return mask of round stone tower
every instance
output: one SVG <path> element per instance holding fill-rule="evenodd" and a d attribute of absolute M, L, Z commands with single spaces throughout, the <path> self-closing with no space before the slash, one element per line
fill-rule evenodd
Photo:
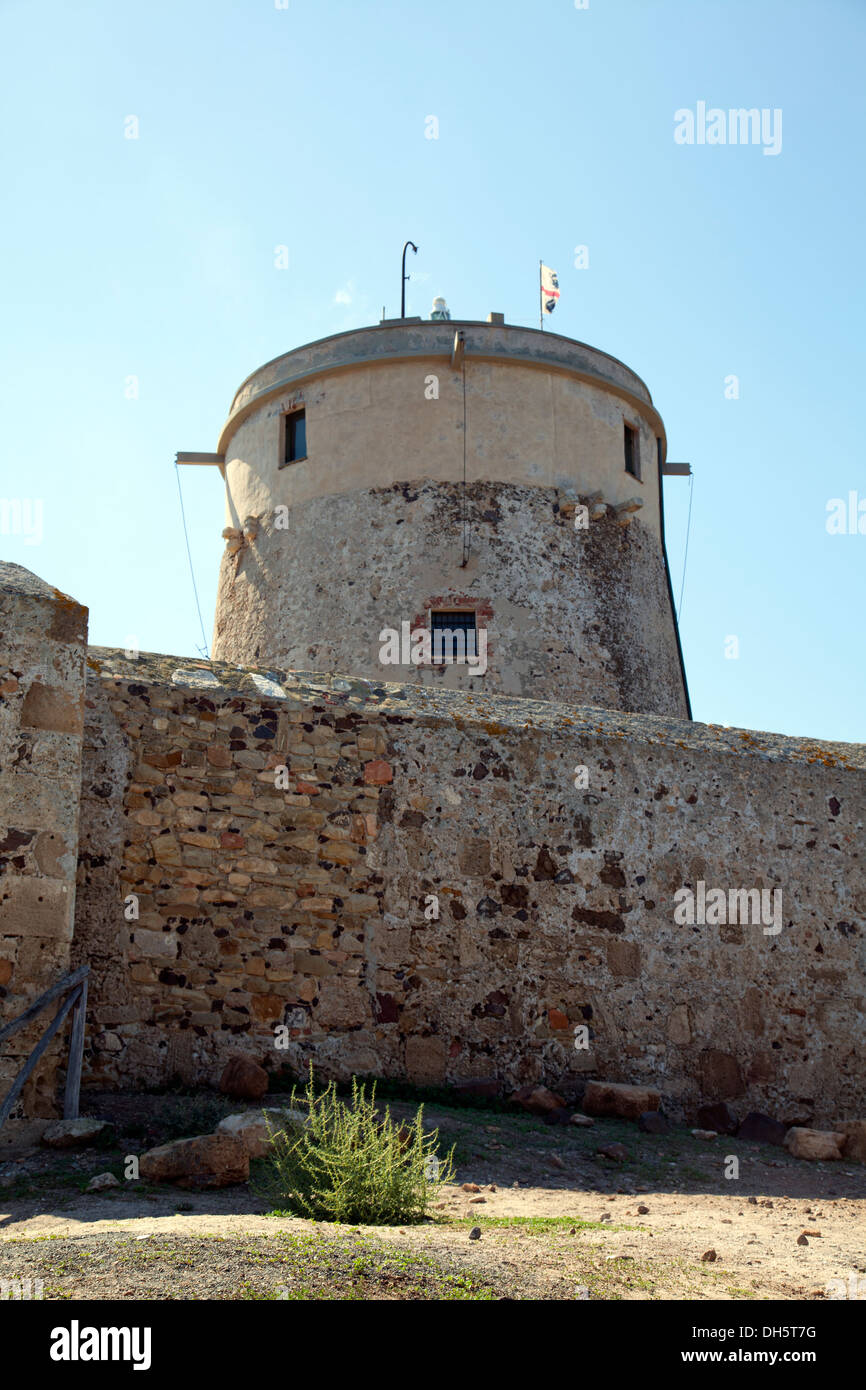
<path fill-rule="evenodd" d="M 661 495 L 665 429 L 643 382 L 617 359 L 560 335 L 494 322 L 402 320 L 331 336 L 289 352 L 260 368 L 243 383 L 233 402 L 218 447 L 226 482 L 227 524 L 215 619 L 214 657 L 239 664 L 334 672 L 377 680 L 412 681 L 663 715 L 690 715 L 665 555 Z"/>

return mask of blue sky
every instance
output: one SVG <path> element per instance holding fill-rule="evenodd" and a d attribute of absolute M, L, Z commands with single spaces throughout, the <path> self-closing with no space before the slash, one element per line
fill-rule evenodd
<path fill-rule="evenodd" d="M 670 458 L 693 463 L 694 493 L 681 632 L 696 719 L 863 742 L 866 651 L 862 600 L 866 534 L 827 534 L 827 501 L 866 493 L 860 401 L 866 376 L 862 77 L 866 18 L 863 0 L 592 0 L 580 11 L 571 0 L 437 0 L 436 5 L 339 0 L 149 0 L 145 6 L 4 2 L 0 4 L 5 214 L 0 222 L 2 497 L 43 501 L 42 539 L 0 534 L 0 551 L 90 606 L 91 642 L 194 656 L 202 645 L 185 548 L 173 461 L 176 450 L 213 450 L 235 388 L 253 368 L 292 346 L 399 313 L 399 252 L 407 236 L 418 243 L 406 311 L 428 315 L 433 294 L 445 294 L 454 317 L 483 318 L 493 308 L 513 323 L 537 324 L 537 263 L 541 256 L 559 272 L 562 300 L 549 327 L 615 354 L 644 377 L 667 424 Z M 210 641 L 223 520 L 222 482 L 214 469 L 181 470 L 206 640 Z M 782 110 L 782 152 L 766 156 L 761 145 L 676 144 L 674 112 L 707 107 Z M 667 480 L 667 535 L 675 594 L 680 595 L 689 482 Z M 575 246 L 589 247 L 589 269 L 574 268 Z M 275 268 L 275 247 L 288 246 L 288 269 Z M 739 378 L 739 399 L 724 398 L 729 375 Z M 428 115 L 439 119 L 439 139 L 425 139 Z M 127 117 L 138 117 L 138 139 L 125 138 Z"/>

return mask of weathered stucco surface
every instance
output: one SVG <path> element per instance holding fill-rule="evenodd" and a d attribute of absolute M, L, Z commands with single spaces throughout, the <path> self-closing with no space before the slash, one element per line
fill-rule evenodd
<path fill-rule="evenodd" d="M 467 481 L 491 480 L 549 487 L 577 486 L 589 492 L 599 488 L 616 504 L 639 491 L 653 527 L 657 529 L 656 438 L 664 435 L 662 424 L 652 407 L 623 392 L 570 375 L 566 370 L 505 358 L 500 361 L 481 360 L 469 353 L 465 360 L 466 404 L 464 433 L 463 371 L 451 368 L 449 356 L 451 332 L 444 358 L 431 355 L 403 360 L 380 359 L 306 378 L 255 404 L 233 430 L 226 447 L 227 523 L 236 526 L 245 516 L 281 502 L 295 505 L 311 498 L 420 478 L 446 482 L 463 481 L 465 437 Z M 280 450 L 280 416 L 301 405 L 306 411 L 307 458 L 283 468 Z M 624 470 L 623 420 L 641 430 L 640 451 L 644 486 Z"/>
<path fill-rule="evenodd" d="M 19 565 L 0 563 L 0 1028 L 17 1016 L 68 970 L 73 921 L 77 852 L 87 610 Z M 56 1038 L 39 1062 L 12 1114 L 35 1116 L 54 1115 L 55 1078 L 61 1042 Z M 56 1010 L 52 1007 L 0 1047 L 0 1099 L 4 1096 Z"/>
<path fill-rule="evenodd" d="M 555 489 L 495 483 L 456 484 L 415 482 L 309 500 L 293 508 L 285 528 L 266 518 L 254 539 L 237 554 L 223 557 L 215 630 L 215 652 L 221 660 L 323 670 L 347 670 L 364 677 L 518 695 L 530 690 L 538 697 L 685 717 L 687 709 L 661 549 L 641 512 L 625 527 L 609 512 L 577 530 L 567 494 Z M 413 630 L 427 625 L 429 609 L 475 607 L 487 637 L 487 672 L 474 676 L 466 665 L 393 667 L 380 663 L 381 631 L 408 621 Z M 464 533 L 468 538 L 469 562 L 463 567 Z"/>
<path fill-rule="evenodd" d="M 464 334 L 466 356 L 474 362 L 509 362 L 513 367 L 566 374 L 573 379 L 586 382 L 598 390 L 612 390 L 651 417 L 653 410 L 651 395 L 643 381 L 621 361 L 592 346 L 558 334 L 515 325 L 494 325 L 478 321 L 424 321 L 411 319 L 365 327 L 330 336 L 290 350 L 253 371 L 237 391 L 221 435 L 220 448 L 226 452 L 241 422 L 284 389 L 296 390 L 312 380 L 381 365 L 391 368 L 403 363 L 413 366 L 431 359 L 441 367 L 443 360 L 450 365 L 455 333 Z"/>
<path fill-rule="evenodd" d="M 267 1066 L 316 1064 L 335 1075 L 369 1071 L 429 1082 L 486 1074 L 507 1085 L 536 1078 L 567 1088 L 586 1076 L 653 1082 L 673 1113 L 689 1113 L 702 1098 L 726 1098 L 819 1122 L 862 1114 L 866 1097 L 859 1049 L 865 1005 L 863 832 L 866 815 L 866 750 L 598 709 L 293 673 L 251 673 L 220 664 L 151 657 L 129 663 L 118 653 L 92 648 L 88 686 L 92 723 L 83 779 L 85 808 L 76 929 L 77 950 L 106 962 L 89 1023 L 89 1082 L 116 1085 L 215 1079 L 233 1047 L 255 1052 Z M 701 880 L 710 887 L 782 889 L 782 930 L 767 936 L 760 925 L 674 925 L 674 892 Z M 576 1051 L 574 1028 L 589 1027 L 589 1049 Z M 138 920 L 123 917 L 129 894 L 138 896 Z M 275 785 L 279 766 L 288 769 L 288 788 Z M 575 786 L 575 768 L 585 768 L 588 785 Z M 275 1046 L 281 1024 L 288 1047 Z"/>

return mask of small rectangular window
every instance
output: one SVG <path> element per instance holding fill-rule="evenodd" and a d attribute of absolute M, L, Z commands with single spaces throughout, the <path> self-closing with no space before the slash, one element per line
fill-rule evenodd
<path fill-rule="evenodd" d="M 432 659 L 434 663 L 445 663 L 464 662 L 469 657 L 477 657 L 477 636 L 476 615 L 474 611 L 439 610 L 431 612 Z"/>
<path fill-rule="evenodd" d="M 625 470 L 635 478 L 640 479 L 639 445 L 639 437 L 638 430 L 624 421 L 624 452 Z"/>
<path fill-rule="evenodd" d="M 307 458 L 305 410 L 298 410 L 284 417 L 285 423 L 285 438 L 284 465 Z"/>

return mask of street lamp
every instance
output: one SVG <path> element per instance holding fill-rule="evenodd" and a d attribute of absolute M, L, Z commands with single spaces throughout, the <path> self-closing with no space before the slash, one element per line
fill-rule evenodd
<path fill-rule="evenodd" d="M 401 318 L 405 318 L 405 284 L 409 277 L 406 273 L 405 268 L 406 254 L 407 248 L 411 246 L 414 254 L 418 252 L 418 247 L 409 240 L 404 245 L 402 255 L 401 305 Z"/>

